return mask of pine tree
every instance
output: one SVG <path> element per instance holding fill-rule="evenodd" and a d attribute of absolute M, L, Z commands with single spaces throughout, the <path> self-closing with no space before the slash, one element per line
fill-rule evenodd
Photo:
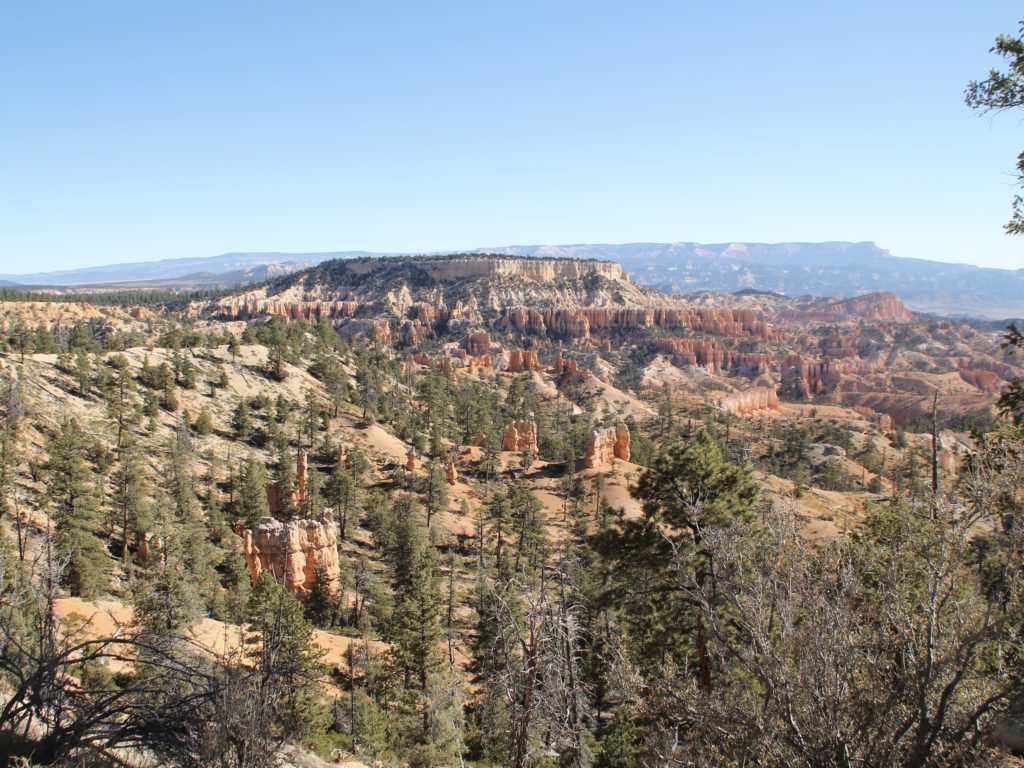
<path fill-rule="evenodd" d="M 246 557 L 238 537 L 231 536 L 227 541 L 220 564 L 221 576 L 221 583 L 224 588 L 224 616 L 228 621 L 240 624 L 244 620 L 252 591 L 252 580 L 249 574 L 249 568 L 246 563 Z"/>
<path fill-rule="evenodd" d="M 346 540 L 349 523 L 357 524 L 356 513 L 360 498 L 361 489 L 355 476 L 349 471 L 341 461 L 334 469 L 323 487 L 323 495 L 326 502 L 334 511 L 336 518 L 339 522 L 339 536 L 341 540 Z"/>
<path fill-rule="evenodd" d="M 338 623 L 340 607 L 340 600 L 335 585 L 329 577 L 326 567 L 322 562 L 318 561 L 314 566 L 313 581 L 311 585 L 309 594 L 304 605 L 307 617 L 315 625 L 322 628 L 330 628 Z"/>
<path fill-rule="evenodd" d="M 247 443 L 252 436 L 253 426 L 248 403 L 243 399 L 237 404 L 232 417 L 232 428 L 237 439 Z"/>
<path fill-rule="evenodd" d="M 176 411 L 179 405 L 176 388 L 175 377 L 171 367 L 164 361 L 157 369 L 155 376 L 158 390 L 160 394 L 160 403 L 161 407 L 170 412 Z"/>
<path fill-rule="evenodd" d="M 462 750 L 462 718 L 458 700 L 458 691 L 442 649 L 444 599 L 441 593 L 436 554 L 432 547 L 426 546 L 417 561 L 408 583 L 400 590 L 387 636 L 392 645 L 390 665 L 399 687 L 396 693 L 403 738 L 411 765 L 426 766 L 443 765 Z"/>
<path fill-rule="evenodd" d="M 249 604 L 246 640 L 249 656 L 264 682 L 263 687 L 273 707 L 272 730 L 288 740 L 299 741 L 306 736 L 326 730 L 326 713 L 318 682 L 323 651 L 313 641 L 313 629 L 304 618 L 302 605 L 278 584 L 269 573 L 264 572 L 253 588 Z"/>
<path fill-rule="evenodd" d="M 232 334 L 228 337 L 227 346 L 231 359 L 233 365 L 236 361 L 237 356 L 240 351 L 240 344 L 238 338 Z"/>
<path fill-rule="evenodd" d="M 249 527 L 254 526 L 259 520 L 270 516 L 269 505 L 267 495 L 267 476 L 263 463 L 254 457 L 248 457 L 240 472 L 239 482 L 234 495 L 234 514 L 239 518 Z"/>
<path fill-rule="evenodd" d="M 433 516 L 447 510 L 448 502 L 448 487 L 443 466 L 437 458 L 432 458 L 428 464 L 423 493 L 427 515 L 427 526 L 429 530 Z"/>
<path fill-rule="evenodd" d="M 58 555 L 68 560 L 68 566 L 63 575 L 63 582 L 75 595 L 90 598 L 94 597 L 108 584 L 111 565 L 98 534 L 100 527 L 99 511 L 94 473 L 86 462 L 84 438 L 76 421 L 70 418 L 62 423 L 59 433 L 47 441 L 48 458 L 43 468 L 47 472 L 46 494 L 50 501 L 55 530 L 55 539 Z"/>
<path fill-rule="evenodd" d="M 147 532 L 152 521 L 151 513 L 146 497 L 147 485 L 141 451 L 133 440 L 127 439 L 122 447 L 120 461 L 113 477 L 112 510 L 121 534 L 121 561 L 127 566 L 130 541 L 140 534 Z"/>
<path fill-rule="evenodd" d="M 705 430 L 691 443 L 680 442 L 669 445 L 656 459 L 653 467 L 642 474 L 632 494 L 643 503 L 643 518 L 626 521 L 597 535 L 594 542 L 610 567 L 611 584 L 603 599 L 621 611 L 636 651 L 636 658 L 644 660 L 651 674 L 657 674 L 661 664 L 671 659 L 681 664 L 695 657 L 700 687 L 710 688 L 710 669 L 706 646 L 706 631 L 696 610 L 682 598 L 678 583 L 681 573 L 689 575 L 698 586 L 714 576 L 706 560 L 702 540 L 710 529 L 728 527 L 731 521 L 748 515 L 758 490 L 749 467 L 727 463 L 716 440 Z"/>
<path fill-rule="evenodd" d="M 21 375 L 15 376 L 13 369 L 8 368 L 0 381 L 0 518 L 9 511 L 14 494 L 12 489 L 21 454 L 20 438 L 22 422 L 24 415 L 24 406 Z M 16 506 L 15 511 L 15 526 L 18 533 L 19 553 L 23 553 L 24 538 L 22 532 L 22 515 Z"/>
<path fill-rule="evenodd" d="M 145 632 L 168 635 L 177 633 L 202 615 L 203 597 L 201 583 L 192 572 L 189 561 L 189 528 L 176 519 L 171 499 L 160 495 L 156 502 L 149 556 L 135 571 L 132 586 L 133 613 L 136 624 Z"/>
<path fill-rule="evenodd" d="M 267 351 L 267 371 L 271 378 L 277 381 L 283 381 L 287 375 L 287 371 L 285 367 L 288 341 L 283 320 L 278 317 L 272 317 L 265 326 L 261 335 L 265 340 Z"/>
<path fill-rule="evenodd" d="M 375 762 L 378 761 L 387 748 L 387 716 L 382 707 L 362 689 L 355 689 L 353 693 L 352 708 L 353 713 L 352 734 L 353 743 L 358 753 Z"/>
<path fill-rule="evenodd" d="M 90 391 L 92 382 L 92 366 L 86 349 L 82 348 L 78 350 L 75 360 L 75 375 L 79 396 L 86 397 Z"/>
<path fill-rule="evenodd" d="M 278 489 L 281 507 L 277 512 L 286 517 L 296 515 L 299 511 L 295 504 L 295 496 L 297 488 L 297 479 L 296 470 L 290 447 L 282 435 L 278 443 L 278 455 L 274 470 L 274 481 Z"/>
<path fill-rule="evenodd" d="M 198 435 L 205 436 L 211 435 L 214 430 L 214 426 L 212 418 L 207 408 L 203 406 L 193 425 L 193 427 Z"/>
<path fill-rule="evenodd" d="M 472 682 L 479 687 L 480 693 L 470 708 L 469 716 L 471 724 L 468 741 L 474 757 L 501 765 L 508 765 L 511 726 L 510 717 L 510 705 L 504 680 L 521 663 L 521 646 L 516 640 L 513 629 L 521 620 L 521 608 L 522 596 L 509 579 L 494 580 L 482 575 L 477 586 L 477 613 L 476 632 L 472 640 Z"/>
<path fill-rule="evenodd" d="M 207 609 L 211 609 L 220 603 L 222 597 L 218 578 L 215 569 L 216 557 L 196 493 L 191 468 L 192 458 L 187 446 L 180 438 L 172 438 L 169 447 L 169 460 L 164 468 L 165 490 L 172 504 L 172 508 L 181 538 L 180 556 L 189 579 L 195 584 L 206 603 Z"/>

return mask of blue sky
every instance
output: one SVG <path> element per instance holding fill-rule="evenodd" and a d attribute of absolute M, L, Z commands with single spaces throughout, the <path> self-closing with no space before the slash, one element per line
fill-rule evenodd
<path fill-rule="evenodd" d="M 1024 269 L 1024 239 L 1005 236 L 1015 158 L 1024 147 L 1023 114 L 980 118 L 962 105 L 963 86 L 996 63 L 988 49 L 997 33 L 1014 31 L 1024 9 L 1009 2 L 493 2 L 214 2 L 33 2 L 0 4 L 0 272 L 25 272 L 125 261 L 215 255 L 226 251 L 441 250 L 504 244 L 657 241 L 763 241 L 874 240 L 897 255 Z"/>

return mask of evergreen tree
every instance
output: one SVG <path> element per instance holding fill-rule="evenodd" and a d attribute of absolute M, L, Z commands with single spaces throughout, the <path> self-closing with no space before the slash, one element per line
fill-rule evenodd
<path fill-rule="evenodd" d="M 314 566 L 313 581 L 311 585 L 309 594 L 305 602 L 306 615 L 314 625 L 324 628 L 330 628 L 338 623 L 340 608 L 340 597 L 334 584 L 330 579 L 326 568 L 322 562 L 318 561 Z"/>
<path fill-rule="evenodd" d="M 78 392 L 80 397 L 86 397 L 91 390 L 93 370 L 86 348 L 80 348 L 77 353 L 75 360 L 75 375 Z"/>
<path fill-rule="evenodd" d="M 267 476 L 263 463 L 254 457 L 250 456 L 241 469 L 238 486 L 235 491 L 234 498 L 234 514 L 242 520 L 247 527 L 252 527 L 261 519 L 270 516 L 269 505 L 267 495 Z"/>
<path fill-rule="evenodd" d="M 164 468 L 165 490 L 171 502 L 176 524 L 175 531 L 181 533 L 180 557 L 188 576 L 200 591 L 208 610 L 219 604 L 222 598 L 218 576 L 215 571 L 216 557 L 195 491 L 194 480 L 191 469 L 192 458 L 187 446 L 178 438 L 172 438 L 169 447 L 169 460 Z"/>
<path fill-rule="evenodd" d="M 155 376 L 157 387 L 160 397 L 160 403 L 161 407 L 170 412 L 176 411 L 179 405 L 176 388 L 175 377 L 171 368 L 165 361 L 157 368 Z"/>
<path fill-rule="evenodd" d="M 279 585 L 269 573 L 264 572 L 253 588 L 249 605 L 246 641 L 251 662 L 258 671 L 273 709 L 272 729 L 284 739 L 300 741 L 306 736 L 326 731 L 326 712 L 319 686 L 320 664 L 323 653 L 313 640 L 313 629 L 304 618 L 302 605 Z"/>
<path fill-rule="evenodd" d="M 440 461 L 436 458 L 432 458 L 427 466 L 427 474 L 423 482 L 424 486 L 423 493 L 427 515 L 427 527 L 430 527 L 433 516 L 447 510 L 448 502 L 448 487 L 444 469 Z"/>
<path fill-rule="evenodd" d="M 47 441 L 47 460 L 44 466 L 47 476 L 46 493 L 51 505 L 57 554 L 69 563 L 63 575 L 63 582 L 74 595 L 93 598 L 108 584 L 111 566 L 99 537 L 100 523 L 95 475 L 85 459 L 85 440 L 76 421 L 69 418 L 63 422 L 59 432 Z"/>
<path fill-rule="evenodd" d="M 115 444 L 119 453 L 124 441 L 124 434 L 127 427 L 133 421 L 135 382 L 130 370 L 128 359 L 122 354 L 112 356 L 109 362 L 109 369 L 110 374 L 101 390 L 106 398 L 108 416 L 115 422 L 117 431 Z"/>
<path fill-rule="evenodd" d="M 295 496 L 297 489 L 297 479 L 296 470 L 290 447 L 282 435 L 278 445 L 278 454 L 274 469 L 274 480 L 279 492 L 281 506 L 279 513 L 285 516 L 295 516 L 299 511 L 295 504 Z"/>
<path fill-rule="evenodd" d="M 227 346 L 231 359 L 233 365 L 236 361 L 237 356 L 240 351 L 240 344 L 238 338 L 232 334 L 228 337 Z"/>
<path fill-rule="evenodd" d="M 469 716 L 470 723 L 468 743 L 475 758 L 490 761 L 498 765 L 508 765 L 511 727 L 510 707 L 505 680 L 521 663 L 521 646 L 516 640 L 513 629 L 521 620 L 522 597 L 511 580 L 502 578 L 495 580 L 482 576 L 477 587 L 477 613 L 476 632 L 472 641 L 471 670 L 473 683 L 479 687 L 480 694 L 470 707 Z"/>
<path fill-rule="evenodd" d="M 287 355 L 287 336 L 284 321 L 278 317 L 272 317 L 263 328 L 262 336 L 267 349 L 267 371 L 271 378 L 277 381 L 283 381 L 287 375 L 285 366 Z"/>
<path fill-rule="evenodd" d="M 342 540 L 346 540 L 349 523 L 357 524 L 356 513 L 360 500 L 361 489 L 358 480 L 345 466 L 344 462 L 340 462 L 334 469 L 323 487 L 323 495 L 326 502 L 334 511 L 335 516 L 339 523 L 339 536 Z"/>
<path fill-rule="evenodd" d="M 214 430 L 214 426 L 212 418 L 207 408 L 203 406 L 200 411 L 193 426 L 197 434 L 204 436 L 210 435 Z"/>
<path fill-rule="evenodd" d="M 8 368 L 0 379 L 0 518 L 9 511 L 13 485 L 21 454 L 20 436 L 24 412 L 24 406 L 21 375 L 16 376 L 12 368 Z M 19 545 L 24 541 L 21 535 L 21 516 L 19 511 L 16 515 L 15 523 L 19 534 Z"/>
<path fill-rule="evenodd" d="M 122 447 L 121 458 L 113 478 L 112 509 L 117 524 L 121 531 L 121 561 L 127 566 L 130 541 L 139 535 L 148 532 L 152 520 L 151 511 L 146 498 L 147 484 L 141 452 L 134 440 L 128 439 Z"/>
<path fill-rule="evenodd" d="M 251 596 L 251 579 L 242 549 L 237 537 L 231 536 L 223 554 L 220 567 L 225 594 L 224 605 L 224 617 L 235 623 L 241 623 L 246 615 L 248 603 Z"/>
<path fill-rule="evenodd" d="M 681 664 L 695 658 L 701 687 L 710 687 L 710 670 L 706 646 L 706 631 L 696 610 L 682 598 L 678 585 L 680 571 L 689 572 L 698 586 L 713 576 L 705 557 L 703 539 L 710 529 L 728 527 L 731 521 L 748 514 L 758 492 L 749 467 L 728 463 L 715 439 L 705 430 L 691 443 L 672 443 L 656 459 L 653 467 L 642 474 L 632 494 L 643 504 L 643 518 L 625 521 L 597 535 L 594 541 L 610 568 L 611 582 L 604 600 L 621 611 L 638 659 L 643 659 L 652 675 L 669 659 Z"/>
<path fill-rule="evenodd" d="M 444 599 L 441 594 L 436 554 L 432 547 L 425 546 L 415 565 L 408 582 L 398 593 L 394 612 L 387 636 L 392 644 L 390 664 L 398 686 L 396 694 L 402 737 L 411 765 L 428 766 L 444 765 L 462 750 L 462 715 L 458 697 L 458 689 L 440 644 L 443 634 L 443 618 Z"/>
<path fill-rule="evenodd" d="M 134 573 L 132 585 L 132 602 L 135 622 L 143 631 L 163 635 L 173 635 L 201 616 L 203 604 L 202 584 L 191 570 L 189 559 L 188 527 L 175 518 L 172 501 L 166 497 L 159 497 L 156 504 L 149 555 Z"/>
<path fill-rule="evenodd" d="M 352 699 L 352 739 L 357 752 L 373 762 L 378 761 L 387 748 L 387 718 L 386 713 L 382 707 L 362 689 L 354 689 Z"/>
<path fill-rule="evenodd" d="M 252 436 L 253 426 L 249 406 L 245 399 L 241 399 L 234 410 L 231 423 L 233 431 L 237 439 L 244 442 L 248 442 Z"/>

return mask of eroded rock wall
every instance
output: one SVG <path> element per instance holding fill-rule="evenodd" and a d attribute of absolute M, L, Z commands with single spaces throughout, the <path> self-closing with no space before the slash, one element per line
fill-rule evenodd
<path fill-rule="evenodd" d="M 596 468 L 610 465 L 615 458 L 628 462 L 631 458 L 630 443 L 630 433 L 626 424 L 621 424 L 594 430 L 589 438 L 587 450 L 584 460 L 584 465 L 588 468 Z"/>
<path fill-rule="evenodd" d="M 737 415 L 748 415 L 759 411 L 770 410 L 776 410 L 780 407 L 777 393 L 774 387 L 757 386 L 747 390 L 727 395 L 719 403 L 720 407 L 727 412 Z"/>
<path fill-rule="evenodd" d="M 686 329 L 696 332 L 740 338 L 773 339 L 778 335 L 751 310 L 733 309 L 676 307 L 623 307 L 566 309 L 556 308 L 541 309 L 518 306 L 505 308 L 502 313 L 502 321 L 505 326 L 517 331 L 556 338 L 589 338 L 592 333 L 614 329 L 629 330 L 658 328 L 665 329 Z"/>
<path fill-rule="evenodd" d="M 315 569 L 318 563 L 323 565 L 332 588 L 336 590 L 340 587 L 341 572 L 337 547 L 337 526 L 330 511 L 325 510 L 318 519 L 296 519 L 285 522 L 275 519 L 263 519 L 251 530 L 240 530 L 248 571 L 254 584 L 265 571 L 271 573 L 277 581 L 296 597 L 303 599 L 308 596 L 313 585 Z"/>
<path fill-rule="evenodd" d="M 503 451 L 528 451 L 536 455 L 539 451 L 537 441 L 537 425 L 535 420 L 518 420 L 510 423 L 507 428 L 503 438 Z"/>

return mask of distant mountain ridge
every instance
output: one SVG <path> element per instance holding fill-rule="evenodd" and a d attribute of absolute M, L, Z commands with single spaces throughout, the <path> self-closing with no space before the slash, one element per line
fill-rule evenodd
<path fill-rule="evenodd" d="M 518 246 L 485 249 L 491 252 L 540 257 L 557 256 L 616 260 L 633 275 L 634 281 L 669 292 L 708 290 L 732 292 L 748 289 L 776 292 L 794 297 L 804 295 L 847 297 L 882 291 L 895 292 L 912 310 L 947 315 L 972 316 L 999 319 L 1024 316 L 1024 270 L 1006 270 L 897 257 L 871 242 L 781 243 L 777 244 L 743 243 L 705 244 L 684 242 L 668 244 L 650 243 L 608 245 Z"/>
<path fill-rule="evenodd" d="M 679 242 L 667 243 L 527 245 L 480 248 L 473 253 L 618 261 L 637 283 L 669 292 L 686 293 L 701 290 L 733 292 L 743 290 L 770 291 L 796 297 L 805 295 L 847 297 L 882 291 L 894 291 L 912 310 L 938 314 L 999 319 L 1024 316 L 1024 270 L 996 269 L 893 256 L 872 242 L 776 243 L 709 243 Z M 109 265 L 56 272 L 21 275 L 0 274 L 0 281 L 39 286 L 150 283 L 165 287 L 227 287 L 249 283 L 330 260 L 397 255 L 359 251 L 307 253 L 243 252 L 217 256 Z"/>

